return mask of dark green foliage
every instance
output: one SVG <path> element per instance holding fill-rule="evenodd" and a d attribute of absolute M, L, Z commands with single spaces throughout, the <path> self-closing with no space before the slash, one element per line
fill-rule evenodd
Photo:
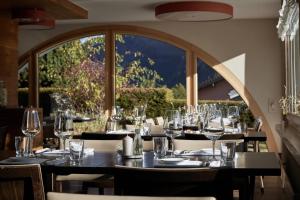
<path fill-rule="evenodd" d="M 186 97 L 186 88 L 183 84 L 179 83 L 180 84 L 176 84 L 172 89 L 174 96 L 175 99 L 185 99 Z"/>
<path fill-rule="evenodd" d="M 124 108 L 125 113 L 131 112 L 133 110 L 134 106 L 147 104 L 147 108 L 146 113 L 147 117 L 150 118 L 159 116 L 163 116 L 163 115 L 165 111 L 166 110 L 171 108 L 171 100 L 173 99 L 173 95 L 171 90 L 166 88 L 124 88 L 119 90 L 118 95 L 116 102 L 116 105 L 118 105 Z"/>

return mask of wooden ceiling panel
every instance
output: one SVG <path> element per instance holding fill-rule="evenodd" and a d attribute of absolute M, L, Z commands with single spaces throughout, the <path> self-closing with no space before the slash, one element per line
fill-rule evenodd
<path fill-rule="evenodd" d="M 0 11 L 9 11 L 14 9 L 27 8 L 40 8 L 44 9 L 47 13 L 49 15 L 54 18 L 58 20 L 69 19 L 87 19 L 88 17 L 88 11 L 85 9 L 75 4 L 68 0 L 6 0 L 0 2 Z"/>

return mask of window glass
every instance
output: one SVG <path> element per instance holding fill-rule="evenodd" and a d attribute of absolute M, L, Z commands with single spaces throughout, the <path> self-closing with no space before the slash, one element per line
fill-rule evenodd
<path fill-rule="evenodd" d="M 18 103 L 20 107 L 27 107 L 28 105 L 28 72 L 29 66 L 27 62 L 19 68 L 18 73 Z"/>
<path fill-rule="evenodd" d="M 88 128 L 97 130 L 102 129 L 103 123 L 98 122 L 96 116 L 100 115 L 104 107 L 105 91 L 105 35 L 96 35 L 82 38 L 66 42 L 60 45 L 42 52 L 38 56 L 39 75 L 40 87 L 40 105 L 43 109 L 45 119 L 59 109 L 71 109 L 74 114 L 81 119 L 88 118 L 93 119 Z M 87 127 L 83 127 L 77 131 L 80 132 L 85 131 Z M 79 126 L 84 123 L 75 123 Z"/>
<path fill-rule="evenodd" d="M 116 41 L 116 104 L 130 112 L 136 104 L 147 104 L 147 117 L 155 117 L 163 114 L 164 109 L 167 109 L 169 102 L 170 106 L 179 106 L 179 104 L 185 104 L 186 100 L 186 64 L 185 51 L 170 44 L 165 42 L 137 35 L 121 34 L 116 34 Z"/>
<path fill-rule="evenodd" d="M 212 68 L 199 58 L 197 60 L 198 83 L 198 99 L 201 100 L 241 100 L 241 98 L 239 95 L 229 83 L 218 73 Z"/>

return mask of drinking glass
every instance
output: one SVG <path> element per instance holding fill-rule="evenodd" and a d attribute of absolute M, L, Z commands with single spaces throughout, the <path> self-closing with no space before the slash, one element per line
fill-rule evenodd
<path fill-rule="evenodd" d="M 28 151 L 25 156 L 32 157 L 34 157 L 35 156 L 32 150 L 33 144 L 33 139 L 36 135 L 40 133 L 41 129 L 41 125 L 37 108 L 29 107 L 30 108 L 26 108 L 24 113 L 22 122 L 22 126 L 21 128 L 24 135 L 28 137 L 29 141 L 28 144 Z"/>
<path fill-rule="evenodd" d="M 169 137 L 171 140 L 171 152 L 170 150 L 171 155 L 169 156 L 173 157 L 174 155 L 174 138 L 182 134 L 182 129 L 183 129 L 181 117 L 180 112 L 177 110 L 168 110 L 165 115 L 163 127 L 165 135 Z"/>
<path fill-rule="evenodd" d="M 73 119 L 69 111 L 57 111 L 55 118 L 54 127 L 54 134 L 58 137 L 63 141 L 63 159 L 65 159 L 65 155 L 66 151 L 65 144 L 66 139 L 70 138 L 73 134 L 74 129 L 73 124 Z"/>
<path fill-rule="evenodd" d="M 203 134 L 209 139 L 212 141 L 213 155 L 213 160 L 215 160 L 215 143 L 224 133 L 224 127 L 222 113 L 220 110 L 215 110 L 214 113 L 209 112 L 207 117 L 205 127 L 204 125 L 204 130 Z"/>
<path fill-rule="evenodd" d="M 25 139 L 21 136 L 16 136 L 15 139 L 15 143 L 16 157 L 22 157 L 24 152 L 24 142 L 23 144 L 24 140 L 22 139 Z"/>
<path fill-rule="evenodd" d="M 166 154 L 167 145 L 167 141 L 166 137 L 153 137 L 153 149 L 155 157 L 158 158 L 164 157 Z"/>
<path fill-rule="evenodd" d="M 69 142 L 70 154 L 70 158 L 74 165 L 79 164 L 79 163 L 83 157 L 84 149 L 84 140 L 70 140 Z"/>
<path fill-rule="evenodd" d="M 146 110 L 147 106 L 145 105 L 141 105 L 143 106 L 138 106 L 134 107 L 134 117 L 135 125 L 140 125 L 145 121 L 146 117 Z"/>
<path fill-rule="evenodd" d="M 239 111 L 237 106 L 229 106 L 228 108 L 227 117 L 230 121 L 232 125 L 232 133 L 235 133 L 235 124 L 238 120 L 239 116 Z"/>

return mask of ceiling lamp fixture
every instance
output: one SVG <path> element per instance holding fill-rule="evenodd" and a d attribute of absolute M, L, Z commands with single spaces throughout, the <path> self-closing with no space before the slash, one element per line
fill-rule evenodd
<path fill-rule="evenodd" d="M 155 8 L 155 14 L 158 19 L 174 21 L 213 21 L 231 19 L 233 16 L 233 7 L 228 4 L 216 2 L 200 1 L 185 1 L 183 2 L 176 2 L 168 3 L 160 5 Z"/>
<path fill-rule="evenodd" d="M 28 29 L 41 30 L 54 28 L 55 24 L 55 20 L 52 17 L 48 16 L 45 10 L 37 8 L 33 8 L 35 9 L 19 9 L 13 10 L 12 15 L 12 19 L 16 20 L 21 28 Z"/>

